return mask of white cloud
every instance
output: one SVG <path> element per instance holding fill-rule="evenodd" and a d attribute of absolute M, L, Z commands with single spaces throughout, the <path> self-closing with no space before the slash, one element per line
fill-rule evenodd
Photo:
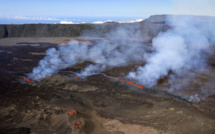
<path fill-rule="evenodd" d="M 136 19 L 135 21 L 133 20 L 127 20 L 121 21 L 118 23 L 131 23 L 140 22 L 144 20 L 142 19 Z"/>
<path fill-rule="evenodd" d="M 130 20 L 124 20 L 122 21 L 118 22 L 120 23 L 134 23 L 136 21 Z"/>
<path fill-rule="evenodd" d="M 101 21 L 95 21 L 97 22 L 93 22 L 93 24 L 103 24 L 105 22 Z"/>
<path fill-rule="evenodd" d="M 75 24 L 71 21 L 60 21 L 60 24 Z"/>
<path fill-rule="evenodd" d="M 136 19 L 135 22 L 139 22 L 143 21 L 143 19 Z"/>

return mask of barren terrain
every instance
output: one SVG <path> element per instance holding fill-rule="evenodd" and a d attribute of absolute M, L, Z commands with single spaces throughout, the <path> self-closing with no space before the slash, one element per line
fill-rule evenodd
<path fill-rule="evenodd" d="M 136 64 L 124 67 L 119 67 L 107 70 L 101 74 L 90 76 L 84 79 L 76 79 L 74 73 L 82 69 L 89 62 L 79 63 L 73 67 L 68 68 L 46 78 L 39 82 L 29 82 L 22 79 L 37 66 L 39 61 L 46 55 L 45 51 L 51 47 L 56 47 L 62 43 L 67 44 L 71 38 L 67 37 L 53 37 L 51 38 L 8 38 L 0 39 L 0 94 L 0 134 L 7 134 L 11 133 L 18 134 L 25 134 L 29 133 L 36 134 L 51 134 L 55 133 L 64 134 L 204 134 L 215 134 L 215 95 L 209 96 L 199 102 L 191 102 L 181 96 L 184 94 L 188 96 L 203 88 L 213 92 L 215 86 L 214 83 L 215 62 L 213 58 L 209 59 L 208 73 L 200 74 L 187 74 L 187 76 L 193 75 L 197 75 L 197 79 L 190 82 L 186 88 L 191 90 L 170 94 L 165 92 L 169 85 L 165 82 L 168 78 L 161 79 L 157 85 L 149 89 L 141 89 L 137 87 L 119 80 L 113 79 L 104 75 L 119 77 L 123 74 L 127 73 L 136 67 Z M 73 37 L 81 42 L 85 42 L 92 45 L 96 40 L 103 40 L 100 38 L 95 38 Z M 77 113 L 68 114 L 72 110 L 76 110 Z M 81 128 L 74 124 L 80 122 Z M 180 81 L 175 81 L 175 83 L 180 83 Z"/>

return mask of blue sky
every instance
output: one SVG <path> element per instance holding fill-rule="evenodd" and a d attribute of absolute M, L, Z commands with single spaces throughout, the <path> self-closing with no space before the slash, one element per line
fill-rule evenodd
<path fill-rule="evenodd" d="M 157 13 L 161 12 L 166 13 L 169 11 L 172 6 L 170 0 L 0 0 L 1 2 L 0 10 L 1 14 L 10 15 L 21 15 L 25 16 L 36 15 L 40 15 L 49 16 L 47 15 L 56 16 L 147 16 L 150 14 Z"/>
<path fill-rule="evenodd" d="M 12 19 L 29 20 L 27 19 L 40 20 L 60 20 L 64 17 L 78 16 L 79 17 L 111 17 L 115 16 L 116 17 L 142 17 L 142 18 L 157 14 L 179 14 L 202 15 L 206 15 L 215 16 L 215 0 L 0 0 L 0 19 L 1 17 L 0 23 L 3 18 Z"/>

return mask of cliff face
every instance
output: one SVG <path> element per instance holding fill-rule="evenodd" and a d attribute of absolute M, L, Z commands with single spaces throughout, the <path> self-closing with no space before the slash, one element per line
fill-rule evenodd
<path fill-rule="evenodd" d="M 86 35 L 90 36 L 94 36 L 99 35 L 101 36 L 107 33 L 113 29 L 119 26 L 123 26 L 130 27 L 138 26 L 143 34 L 144 38 L 152 38 L 162 31 L 165 31 L 170 28 L 166 23 L 165 25 L 165 16 L 153 16 L 139 23 L 129 23 L 125 24 L 115 23 L 93 24 L 33 24 L 13 25 L 0 25 L 0 38 L 17 37 L 73 37 L 82 35 L 84 33 L 89 33 Z"/>
<path fill-rule="evenodd" d="M 91 28 L 91 25 L 89 24 L 76 24 L 72 25 L 58 24 L 25 24 L 23 25 L 0 25 L 0 36 L 1 38 L 10 37 L 60 37 L 69 36 L 67 37 L 74 36 L 79 36 L 80 34 L 83 30 L 87 30 Z"/>
<path fill-rule="evenodd" d="M 163 32 L 171 28 L 166 21 L 167 15 L 154 15 L 152 16 L 151 16 L 147 19 L 141 22 L 137 23 L 118 23 L 114 22 L 101 24 L 34 24 L 12 25 L 0 25 L 0 38 L 15 37 L 73 37 L 82 35 L 93 36 L 102 36 L 108 33 L 112 30 L 118 27 L 124 27 L 128 28 L 131 27 L 141 31 L 144 39 L 151 39 L 156 36 L 159 34 L 157 33 Z M 175 21 L 181 17 L 192 17 L 193 21 L 208 22 L 215 22 L 215 17 L 201 16 L 185 16 L 181 15 L 179 16 L 172 16 L 170 17 L 175 17 Z"/>

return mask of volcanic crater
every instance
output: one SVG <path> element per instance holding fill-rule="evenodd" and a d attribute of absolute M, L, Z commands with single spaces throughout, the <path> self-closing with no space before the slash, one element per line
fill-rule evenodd
<path fill-rule="evenodd" d="M 99 74 L 92 75 L 85 78 L 80 78 L 75 75 L 88 65 L 94 63 L 90 61 L 81 62 L 73 66 L 60 71 L 56 74 L 48 76 L 39 82 L 29 81 L 23 79 L 33 68 L 37 66 L 39 61 L 46 55 L 45 51 L 49 48 L 53 47 L 57 48 L 58 44 L 67 43 L 72 38 L 60 37 L 55 37 L 53 42 L 53 38 L 6 38 L 0 40 L 1 59 L 0 70 L 1 75 L 0 80 L 1 85 L 0 90 L 1 93 L 0 102 L 0 132 L 4 134 L 13 133 L 36 133 L 42 133 L 51 134 L 55 133 L 74 134 L 132 134 L 136 133 L 147 134 L 183 134 L 187 133 L 203 134 L 213 134 L 215 131 L 215 113 L 214 108 L 215 96 L 213 95 L 198 102 L 191 102 L 177 94 L 173 94 L 166 92 L 169 86 L 167 82 L 168 76 L 160 79 L 157 85 L 151 88 L 139 87 L 138 83 L 130 82 L 123 77 L 130 71 L 135 69 L 139 64 L 143 65 L 146 63 L 141 63 L 120 67 L 110 68 Z M 215 71 L 214 65 L 215 63 L 213 59 L 209 59 L 210 67 L 210 71 L 206 74 L 198 74 L 200 80 L 194 80 L 186 86 L 189 88 L 198 88 L 202 83 L 206 86 L 214 87 L 214 83 L 209 81 L 214 80 L 214 76 L 210 73 Z M 87 42 L 93 45 L 98 38 L 91 38 Z M 83 41 L 82 37 L 74 38 L 79 41 Z M 73 110 L 75 110 L 74 114 L 68 114 Z M 187 94 L 192 91 L 189 90 Z"/>

